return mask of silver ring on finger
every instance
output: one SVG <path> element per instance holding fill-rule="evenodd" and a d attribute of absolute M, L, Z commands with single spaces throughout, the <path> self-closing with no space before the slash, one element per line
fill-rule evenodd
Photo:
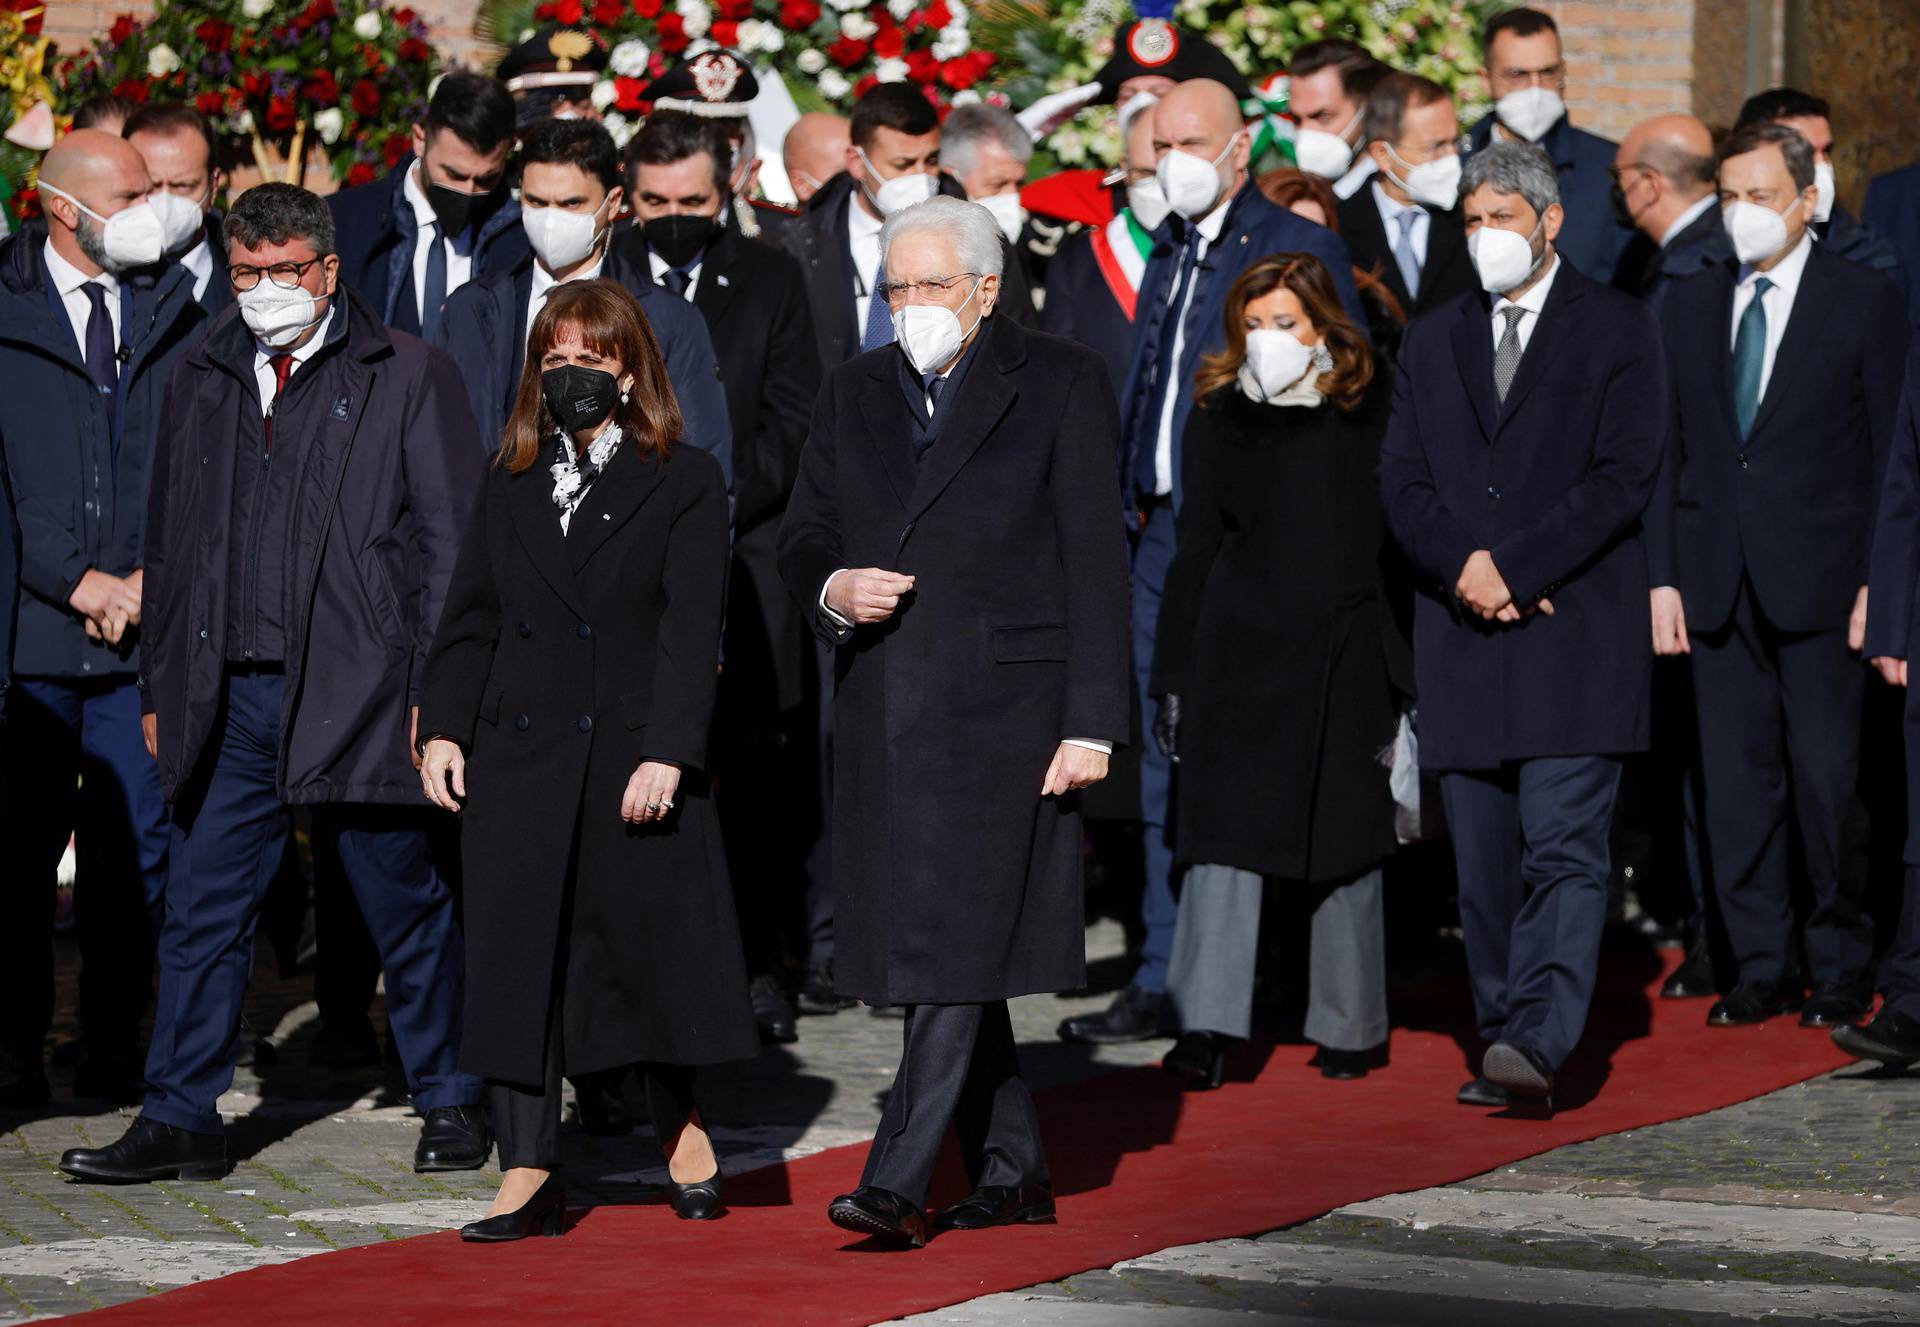
<path fill-rule="evenodd" d="M 650 802 L 646 804 L 646 810 L 650 812 L 657 812 L 662 808 L 659 802 Z"/>

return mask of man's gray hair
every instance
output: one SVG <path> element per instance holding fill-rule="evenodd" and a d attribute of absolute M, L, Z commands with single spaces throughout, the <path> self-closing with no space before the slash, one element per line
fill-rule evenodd
<path fill-rule="evenodd" d="M 988 142 L 998 143 L 1017 161 L 1024 165 L 1031 159 L 1034 148 L 1032 137 L 1010 111 L 982 103 L 955 108 L 948 116 L 941 129 L 940 156 L 942 168 L 962 178 L 975 170 L 981 145 Z"/>
<path fill-rule="evenodd" d="M 1554 164 L 1544 149 L 1530 143 L 1494 142 L 1472 153 L 1464 163 L 1458 196 L 1461 201 L 1482 186 L 1491 186 L 1496 193 L 1522 195 L 1538 215 L 1560 201 Z"/>
<path fill-rule="evenodd" d="M 879 239 L 881 273 L 885 274 L 891 246 L 903 234 L 929 232 L 945 236 L 953 243 L 962 271 L 998 276 L 1003 272 L 1003 243 L 1000 228 L 992 213 L 979 204 L 939 195 L 894 213 L 884 222 Z"/>

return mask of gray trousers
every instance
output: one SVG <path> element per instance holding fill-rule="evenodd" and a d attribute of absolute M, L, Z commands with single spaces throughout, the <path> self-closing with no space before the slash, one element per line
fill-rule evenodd
<path fill-rule="evenodd" d="M 1188 867 L 1180 900 L 1168 990 L 1178 1025 L 1184 1031 L 1207 1031 L 1238 1038 L 1249 1036 L 1265 879 L 1261 875 L 1225 865 L 1201 864 Z M 1334 1050 L 1361 1051 L 1384 1043 L 1388 1036 L 1381 871 L 1376 870 L 1324 889 L 1312 913 L 1309 1008 L 1304 1031 L 1309 1041 Z"/>

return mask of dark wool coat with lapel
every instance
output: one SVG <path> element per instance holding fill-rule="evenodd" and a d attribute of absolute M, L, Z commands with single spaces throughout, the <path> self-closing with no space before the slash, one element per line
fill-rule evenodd
<path fill-rule="evenodd" d="M 1920 601 L 1920 341 L 1916 341 L 1907 357 L 1904 382 L 1873 539 L 1864 658 L 1888 657 L 1908 660 L 1910 668 L 1920 655 L 1915 635 L 1920 629 L 1920 614 L 1914 610 Z M 1907 863 L 1920 865 L 1920 681 L 1910 677 L 1904 696 L 1904 715 L 1908 825 L 1904 856 Z"/>
<path fill-rule="evenodd" d="M 1126 549 L 1116 490 L 1114 394 L 1099 355 L 1074 342 L 1030 331 L 998 316 L 989 319 L 924 461 L 917 467 L 898 348 L 882 347 L 829 372 L 781 536 L 781 568 L 790 590 L 810 615 L 834 570 L 880 566 L 916 576 L 914 591 L 889 622 L 837 631 L 822 617 L 822 635 L 842 642 L 836 656 L 833 834 L 837 989 L 868 1002 L 978 1002 L 1078 985 L 1085 974 L 1078 797 L 1042 799 L 1039 790 L 1060 741 L 1069 738 L 1126 741 L 1130 694 Z"/>
<path fill-rule="evenodd" d="M 1531 758 L 1629 753 L 1647 748 L 1650 733 L 1651 631 L 1647 561 L 1641 523 L 1663 454 L 1666 381 L 1657 326 L 1643 302 L 1585 277 L 1563 257 L 1504 404 L 1494 390 L 1491 304 L 1478 292 L 1411 323 L 1401 350 L 1380 475 L 1389 527 L 1420 579 L 1413 638 L 1423 766 L 1437 770 L 1478 770 Z M 1454 586 L 1472 552 L 1487 549 L 1518 605 L 1549 598 L 1556 610 L 1509 626 L 1486 623 L 1457 602 Z"/>
<path fill-rule="evenodd" d="M 695 1065 L 749 1056 L 758 1050 L 719 830 L 703 771 L 715 689 L 727 549 L 727 503 L 719 465 L 710 455 L 683 445 L 664 460 L 621 446 L 562 531 L 545 453 L 525 472 L 489 471 L 463 546 L 426 672 L 420 732 L 448 736 L 468 752 L 462 834 L 467 981 L 462 1068 L 490 1078 L 528 1084 L 541 1081 L 548 1028 L 547 974 L 566 945 L 561 991 L 565 1073 L 584 1073 L 646 1060 Z M 624 790 L 635 768 L 646 759 L 676 763 L 683 771 L 672 816 L 660 825 L 632 826 L 619 818 Z"/>
<path fill-rule="evenodd" d="M 390 331 L 343 285 L 322 348 L 290 377 L 274 416 L 279 454 L 300 456 L 299 504 L 289 524 L 286 682 L 279 769 L 280 795 L 289 802 L 376 802 L 418 806 L 422 796 L 409 749 L 410 714 L 467 513 L 477 494 L 484 462 L 457 369 L 446 356 L 407 334 Z M 157 716 L 159 766 L 169 802 L 198 769 L 216 730 L 225 675 L 230 519 L 236 464 L 254 464 L 262 451 L 261 406 L 253 369 L 255 343 L 234 306 L 219 316 L 173 370 L 154 456 L 146 531 L 141 684 L 145 709 Z M 284 444 L 296 429 L 304 436 L 297 450 Z"/>

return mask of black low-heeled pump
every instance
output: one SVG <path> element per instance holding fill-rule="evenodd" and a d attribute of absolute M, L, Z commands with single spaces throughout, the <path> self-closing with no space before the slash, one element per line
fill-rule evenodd
<path fill-rule="evenodd" d="M 677 1217 L 686 1220 L 710 1220 L 721 1216 L 726 1211 L 722 1194 L 723 1172 L 718 1167 L 710 1178 L 699 1182 L 686 1184 L 669 1179 L 670 1203 Z"/>
<path fill-rule="evenodd" d="M 1195 1089 L 1218 1089 L 1223 1083 L 1225 1055 L 1233 1040 L 1220 1034 L 1203 1031 L 1190 1031 L 1182 1034 L 1162 1060 L 1162 1069 Z"/>
<path fill-rule="evenodd" d="M 550 1173 L 526 1203 L 518 1209 L 479 1220 L 460 1228 L 461 1239 L 470 1242 L 511 1242 L 537 1233 L 548 1238 L 560 1236 L 565 1233 L 566 1219 L 565 1189 L 557 1175 Z"/>

